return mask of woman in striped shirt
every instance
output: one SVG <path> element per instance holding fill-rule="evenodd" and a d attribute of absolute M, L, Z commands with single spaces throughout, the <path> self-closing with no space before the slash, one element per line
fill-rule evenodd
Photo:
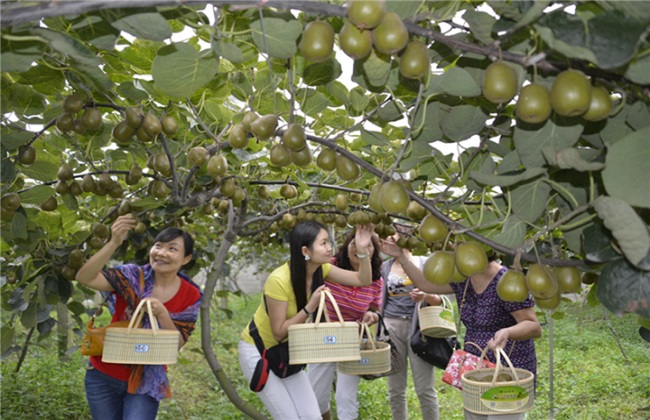
<path fill-rule="evenodd" d="M 332 264 L 344 269 L 358 271 L 361 258 L 371 258 L 372 276 L 372 285 L 359 287 L 347 286 L 327 281 L 324 284 L 329 288 L 337 303 L 344 321 L 363 322 L 371 325 L 378 321 L 377 311 L 381 308 L 383 281 L 380 274 L 382 261 L 379 251 L 379 241 L 374 235 L 366 254 L 357 254 L 354 234 L 350 233 L 332 260 Z M 332 386 L 337 363 L 329 363 L 309 364 L 307 373 L 318 400 L 323 419 L 327 420 L 331 419 L 330 404 Z M 338 372 L 336 386 L 336 400 L 338 420 L 358 419 L 358 401 L 357 396 L 360 376 L 354 375 L 349 375 Z M 338 318 L 331 303 L 327 301 L 327 309 L 332 322 Z"/>

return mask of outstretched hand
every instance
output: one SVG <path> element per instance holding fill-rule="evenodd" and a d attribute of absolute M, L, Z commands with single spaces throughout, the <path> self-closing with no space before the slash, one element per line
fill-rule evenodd
<path fill-rule="evenodd" d="M 113 224 L 111 228 L 111 241 L 118 245 L 122 244 L 126 238 L 128 234 L 135 226 L 138 222 L 132 216 L 127 214 L 118 217 Z"/>
<path fill-rule="evenodd" d="M 396 242 L 395 238 L 391 236 L 385 239 L 380 240 L 381 247 L 381 251 L 386 254 L 393 258 L 398 259 L 404 254 L 403 248 L 399 246 Z"/>
<path fill-rule="evenodd" d="M 356 225 L 355 242 L 357 250 L 361 253 L 366 253 L 371 243 L 372 237 L 374 233 L 374 224 L 368 224 L 364 225 Z"/>

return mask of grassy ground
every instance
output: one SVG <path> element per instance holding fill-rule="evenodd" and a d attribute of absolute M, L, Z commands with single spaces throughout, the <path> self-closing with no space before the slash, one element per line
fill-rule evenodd
<path fill-rule="evenodd" d="M 650 345 L 641 340 L 634 316 L 615 317 L 608 314 L 609 321 L 618 335 L 625 358 L 600 308 L 592 308 L 576 303 L 567 306 L 563 303 L 567 318 L 553 321 L 554 359 L 554 419 L 617 419 L 650 419 Z M 12 355 L 2 362 L 2 403 L 0 417 L 10 419 L 88 419 L 89 415 L 84 398 L 83 381 L 85 360 L 75 353 L 67 363 L 57 363 L 53 343 L 44 347 L 33 346 L 20 372 L 14 376 L 16 356 Z M 245 418 L 225 396 L 200 351 L 200 335 L 198 330 L 183 350 L 178 364 L 170 367 L 169 371 L 174 397 L 161 405 L 158 419 L 240 419 Z M 231 297 L 228 312 L 220 311 L 213 313 L 213 347 L 221 365 L 243 399 L 261 411 L 265 410 L 256 395 L 249 390 L 238 365 L 236 345 L 240 331 L 250 318 L 259 301 L 257 296 L 251 298 Z M 551 418 L 549 345 L 550 320 L 543 317 L 544 335 L 536 344 L 539 362 L 538 395 L 534 408 L 527 417 L 531 420 Z M 386 379 L 362 381 L 359 392 L 360 420 L 391 418 L 387 395 Z M 461 392 L 440 382 L 441 371 L 436 370 L 436 383 L 442 419 L 463 419 Z M 411 383 L 407 393 L 410 419 L 421 419 L 417 397 Z"/>

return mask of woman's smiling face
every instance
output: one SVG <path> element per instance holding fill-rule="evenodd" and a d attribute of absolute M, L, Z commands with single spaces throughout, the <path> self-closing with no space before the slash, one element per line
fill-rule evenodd
<path fill-rule="evenodd" d="M 180 236 L 168 242 L 155 242 L 150 250 L 149 261 L 151 266 L 155 272 L 160 273 L 176 272 L 180 271 L 181 267 L 191 260 L 191 255 L 185 256 L 185 252 L 183 238 Z"/>
<path fill-rule="evenodd" d="M 310 248 L 304 247 L 303 251 L 303 255 L 309 255 L 311 261 L 317 264 L 322 264 L 329 263 L 331 259 L 332 255 L 332 245 L 327 230 L 322 229 L 317 236 Z"/>

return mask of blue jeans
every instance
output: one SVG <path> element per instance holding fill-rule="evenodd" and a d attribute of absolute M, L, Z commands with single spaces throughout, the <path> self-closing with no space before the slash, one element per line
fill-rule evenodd
<path fill-rule="evenodd" d="M 119 380 L 111 377 L 91 367 L 86 371 L 85 382 L 86 396 L 93 420 L 155 420 L 160 402 L 148 395 L 134 394 L 127 393 L 128 382 Z"/>

